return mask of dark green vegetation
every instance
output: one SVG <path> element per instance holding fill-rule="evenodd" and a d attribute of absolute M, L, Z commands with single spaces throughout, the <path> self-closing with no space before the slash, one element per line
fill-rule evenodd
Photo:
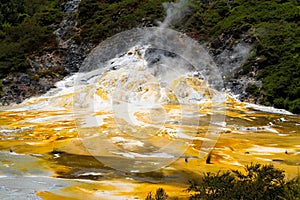
<path fill-rule="evenodd" d="M 262 80 L 262 88 L 252 84 L 245 90 L 262 104 L 286 109 L 295 113 L 300 113 L 300 10 L 300 0 L 189 0 L 189 11 L 180 23 L 170 24 L 170 27 L 186 33 L 200 42 L 208 44 L 214 55 L 226 48 L 230 48 L 236 42 L 245 41 L 251 44 L 253 49 L 242 69 L 238 73 L 235 78 L 244 75 L 253 74 L 257 80 Z M 55 48 L 57 44 L 53 31 L 62 18 L 61 3 L 65 0 L 1 0 L 0 9 L 0 78 L 5 77 L 8 73 L 25 72 L 30 67 L 27 58 L 47 49 Z M 75 38 L 78 42 L 91 43 L 95 45 L 112 35 L 135 27 L 152 26 L 157 26 L 159 21 L 163 21 L 165 14 L 162 4 L 165 0 L 82 0 L 79 9 L 79 24 L 80 32 Z"/>
<path fill-rule="evenodd" d="M 230 200 L 249 199 L 280 200 L 286 199 L 287 200 L 300 199 L 300 185 L 299 178 L 285 182 L 285 176 L 283 171 L 275 168 L 271 165 L 252 164 L 245 167 L 245 173 L 235 170 L 214 174 L 208 172 L 196 182 L 192 181 L 187 191 L 191 191 L 196 192 L 189 198 L 192 199 L 219 200 L 223 199 Z"/>
<path fill-rule="evenodd" d="M 56 44 L 56 39 L 53 33 L 55 27 L 52 25 L 60 23 L 62 16 L 60 6 L 63 0 L 1 0 L 0 9 L 0 79 L 9 73 L 20 72 L 25 72 L 30 66 L 27 60 L 28 57 L 38 53 L 46 48 L 53 48 Z"/>
<path fill-rule="evenodd" d="M 163 188 L 158 188 L 154 196 L 151 191 L 150 194 L 149 192 L 145 200 L 166 200 L 168 199 L 168 195 L 166 193 Z"/>
<path fill-rule="evenodd" d="M 196 181 L 190 181 L 190 185 L 187 190 L 187 191 L 191 193 L 190 199 L 193 200 L 199 199 L 204 200 L 240 200 L 244 199 L 251 200 L 259 199 L 270 200 L 296 200 L 300 199 L 300 179 L 299 177 L 295 179 L 287 181 L 285 180 L 285 176 L 283 171 L 275 168 L 271 165 L 252 164 L 245 167 L 245 173 L 235 170 L 217 173 L 216 175 L 209 172 L 205 174 Z M 159 187 L 154 198 L 150 192 L 145 200 L 167 199 L 168 196 L 162 188 Z M 157 198 L 157 196 L 161 197 L 165 198 Z"/>
<path fill-rule="evenodd" d="M 100 0 L 83 0 L 80 5 L 79 10 L 79 21 L 82 29 L 81 36 L 84 41 L 92 42 L 96 44 L 105 39 L 117 33 L 137 27 L 148 26 L 152 26 L 157 25 L 156 22 L 158 21 L 162 21 L 165 15 L 165 11 L 162 4 L 164 2 L 170 2 L 170 0 Z"/>
<path fill-rule="evenodd" d="M 245 1 L 241 0 L 225 1 L 223 0 L 211 1 L 212 3 L 205 4 L 195 0 L 192 5 L 195 11 L 184 26 L 186 30 L 196 33 L 202 36 L 204 40 L 213 41 L 222 34 L 233 38 L 233 40 L 238 41 L 245 35 L 249 42 L 253 44 L 253 49 L 252 53 L 245 64 L 242 73 L 247 74 L 251 71 L 258 71 L 257 79 L 263 80 L 263 87 L 261 91 L 258 90 L 253 86 L 247 90 L 255 96 L 260 97 L 260 102 L 265 105 L 273 105 L 278 108 L 284 108 L 296 113 L 300 113 L 300 19 L 300 2 L 295 0 L 275 0 L 271 1 L 249 0 Z M 212 48 L 219 48 L 216 46 L 212 45 Z"/>

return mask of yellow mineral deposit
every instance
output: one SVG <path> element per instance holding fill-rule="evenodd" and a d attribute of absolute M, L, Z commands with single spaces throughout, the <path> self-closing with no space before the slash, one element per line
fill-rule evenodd
<path fill-rule="evenodd" d="M 208 163 L 207 156 L 199 159 L 199 152 L 204 141 L 211 139 L 205 137 L 209 125 L 215 126 L 208 123 L 212 112 L 212 98 L 207 98 L 199 103 L 197 113 L 201 119 L 197 127 L 192 128 L 183 124 L 165 124 L 166 129 L 157 131 L 148 140 L 155 145 L 159 146 L 163 143 L 182 137 L 190 142 L 190 146 L 178 160 L 171 164 L 153 172 L 139 174 L 119 171 L 104 165 L 92 155 L 85 147 L 82 142 L 90 139 L 93 134 L 106 134 L 118 148 L 139 149 L 139 141 L 124 137 L 116 132 L 118 125 L 112 110 L 96 110 L 93 116 L 98 118 L 98 126 L 86 127 L 86 138 L 78 134 L 76 119 L 83 120 L 72 108 L 73 91 L 61 92 L 53 97 L 46 97 L 33 98 L 18 106 L 7 107 L 0 112 L 0 149 L 2 153 L 1 157 L 0 180 L 17 175 L 32 177 L 38 176 L 32 169 L 45 171 L 50 173 L 40 175 L 47 176 L 49 180 L 58 179 L 63 182 L 54 190 L 47 189 L 39 190 L 35 193 L 42 199 L 111 199 L 144 199 L 148 193 L 162 187 L 171 196 L 175 196 L 184 199 L 190 195 L 185 191 L 189 180 L 196 179 L 205 172 L 215 172 L 219 170 L 236 169 L 242 170 L 245 165 L 252 163 L 274 164 L 278 168 L 285 170 L 288 178 L 294 177 L 299 173 L 300 153 L 299 135 L 300 131 L 300 117 L 295 115 L 280 114 L 256 110 L 248 104 L 242 103 L 228 96 L 226 100 L 225 112 L 220 113 L 226 116 L 226 125 L 218 126 L 221 130 L 216 145 L 210 153 Z M 134 113 L 134 117 L 139 123 L 159 125 L 159 119 L 154 117 L 162 114 L 162 112 L 169 114 L 181 112 L 178 98 L 174 95 L 174 90 L 182 90 L 182 96 L 188 96 L 190 92 L 196 91 L 205 96 L 211 96 L 215 91 L 207 87 L 204 81 L 196 78 L 189 77 L 175 80 L 164 97 L 162 106 L 150 115 L 140 112 Z M 116 86 L 116 81 L 122 79 L 124 83 L 127 75 L 126 68 L 108 72 L 94 85 L 90 85 L 85 88 L 86 94 L 85 98 L 93 98 L 97 96 L 100 106 L 111 100 L 113 91 Z M 148 101 L 151 96 L 155 96 L 156 100 L 163 96 L 156 79 L 148 74 L 144 75 L 140 81 L 125 86 L 129 91 L 136 87 L 135 93 L 137 97 Z M 32 157 L 35 161 L 19 163 L 23 161 L 13 158 L 18 155 Z M 184 129 L 184 137 L 170 131 L 167 131 L 176 128 Z M 8 173 L 8 169 L 15 171 L 15 175 Z M 141 88 L 135 86 L 138 84 L 143 86 Z M 149 84 L 144 80 L 151 80 Z M 91 92 L 95 96 L 88 96 Z M 107 155 L 97 155 L 103 157 Z"/>

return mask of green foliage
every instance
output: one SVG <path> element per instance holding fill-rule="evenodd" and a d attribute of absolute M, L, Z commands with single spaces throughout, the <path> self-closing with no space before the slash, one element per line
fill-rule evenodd
<path fill-rule="evenodd" d="M 246 88 L 246 92 L 256 97 L 258 96 L 260 92 L 258 86 L 254 84 L 251 84 Z"/>
<path fill-rule="evenodd" d="M 0 82 L 0 96 L 1 96 L 3 92 L 1 91 L 3 91 L 2 88 L 3 84 L 1 79 Z"/>
<path fill-rule="evenodd" d="M 23 3 L 24 5 L 24 0 L 11 0 L 9 1 L 1 1 L 0 8 L 0 24 L 1 24 L 0 28 L 5 29 L 10 28 L 8 27 L 14 26 L 18 24 L 23 21 L 24 17 L 24 8 Z"/>
<path fill-rule="evenodd" d="M 117 33 L 140 26 L 150 26 L 154 24 L 158 20 L 162 20 L 165 14 L 162 4 L 166 0 L 134 0 L 112 1 L 104 0 L 100 1 L 94 0 L 83 0 L 80 5 L 79 10 L 79 17 L 80 25 L 82 30 L 81 35 L 83 40 L 86 41 L 93 42 L 97 44 L 101 41 Z"/>
<path fill-rule="evenodd" d="M 196 11 L 190 17 L 186 24 L 183 24 L 181 28 L 194 33 L 190 35 L 201 35 L 203 40 L 213 40 L 222 34 L 232 35 L 235 40 L 240 40 L 243 34 L 247 34 L 253 42 L 254 53 L 251 57 L 245 64 L 245 68 L 258 63 L 259 75 L 257 78 L 263 80 L 263 86 L 261 91 L 253 91 L 254 87 L 248 89 L 262 99 L 262 103 L 266 105 L 273 105 L 279 108 L 283 108 L 295 113 L 299 113 L 300 85 L 300 19 L 300 10 L 299 1 L 291 0 L 264 1 L 254 0 L 243 1 L 239 0 L 228 1 L 222 0 L 207 1 L 197 0 L 193 0 L 190 6 Z"/>
<path fill-rule="evenodd" d="M 56 39 L 53 34 L 54 28 L 50 25 L 61 22 L 62 16 L 59 5 L 63 2 L 61 0 L 49 1 L 51 0 L 8 0 L 1 2 L 0 9 L 0 78 L 3 77 L 9 73 L 24 71 L 24 72 L 29 68 L 29 64 L 27 61 L 27 57 L 44 49 L 56 45 Z"/>
<path fill-rule="evenodd" d="M 298 177 L 294 179 L 287 182 L 284 186 L 284 197 L 281 199 L 286 200 L 292 200 L 297 199 L 299 200 L 300 198 L 300 178 L 298 175 Z"/>
<path fill-rule="evenodd" d="M 188 189 L 189 192 L 194 192 L 189 199 L 202 199 L 213 200 L 224 199 L 228 200 L 233 199 L 263 199 L 267 200 L 286 199 L 295 199 L 299 198 L 299 182 L 294 181 L 286 182 L 284 179 L 284 171 L 277 169 L 276 170 L 273 165 L 252 164 L 245 167 L 245 173 L 235 170 L 214 174 L 210 173 L 206 173 L 198 182 L 192 181 Z"/>
<path fill-rule="evenodd" d="M 168 199 L 168 195 L 167 194 L 164 190 L 163 188 L 158 188 L 155 195 L 153 196 L 151 192 L 149 193 L 148 194 L 145 200 L 166 200 Z"/>
<path fill-rule="evenodd" d="M 215 174 L 209 172 L 200 177 L 198 181 L 190 181 L 190 184 L 187 190 L 191 195 L 189 199 L 194 200 L 244 200 L 258 200 L 262 199 L 267 200 L 296 200 L 300 199 L 300 177 L 290 180 L 285 180 L 284 170 L 277 169 L 272 165 L 252 164 L 245 167 L 245 172 L 241 172 L 237 170 L 226 171 Z M 178 199 L 175 197 L 169 198 L 163 188 L 159 188 L 153 196 L 151 192 L 147 194 L 146 200 L 155 200 Z"/>

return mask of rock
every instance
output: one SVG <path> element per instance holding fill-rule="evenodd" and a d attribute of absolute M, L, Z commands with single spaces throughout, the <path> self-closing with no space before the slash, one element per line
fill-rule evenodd
<path fill-rule="evenodd" d="M 239 36 L 235 36 L 230 34 L 222 34 L 210 43 L 208 45 L 209 51 L 212 56 L 222 75 L 224 83 L 225 89 L 237 97 L 239 100 L 257 103 L 259 97 L 249 94 L 246 90 L 249 85 L 255 85 L 260 89 L 262 85 L 261 81 L 256 79 L 258 69 L 258 66 L 254 65 L 249 67 L 249 72 L 245 73 L 243 67 L 248 57 L 251 52 L 251 44 L 253 41 L 251 37 L 246 33 Z"/>
<path fill-rule="evenodd" d="M 83 60 L 86 56 L 86 52 L 94 46 L 73 40 L 80 30 L 76 27 L 78 23 L 77 22 L 76 13 L 81 0 L 69 0 L 62 4 L 65 15 L 54 34 L 56 35 L 59 44 L 58 44 L 57 48 L 47 49 L 38 55 L 30 55 L 27 59 L 32 68 L 25 73 L 16 73 L 3 78 L 2 81 L 2 92 L 0 98 L 1 99 L 0 103 L 7 105 L 13 103 L 19 103 L 27 98 L 40 95 L 47 92 L 49 89 L 53 88 L 56 82 L 63 79 L 66 75 L 77 72 Z"/>

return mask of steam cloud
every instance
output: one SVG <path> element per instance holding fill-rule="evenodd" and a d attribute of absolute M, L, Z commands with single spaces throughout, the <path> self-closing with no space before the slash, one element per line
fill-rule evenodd
<path fill-rule="evenodd" d="M 171 25 L 175 25 L 180 22 L 181 22 L 183 18 L 189 10 L 188 5 L 187 7 L 188 0 L 181 0 L 176 3 L 163 3 L 163 5 L 166 10 L 166 17 L 162 23 L 160 25 L 161 28 L 166 28 L 170 26 Z"/>

